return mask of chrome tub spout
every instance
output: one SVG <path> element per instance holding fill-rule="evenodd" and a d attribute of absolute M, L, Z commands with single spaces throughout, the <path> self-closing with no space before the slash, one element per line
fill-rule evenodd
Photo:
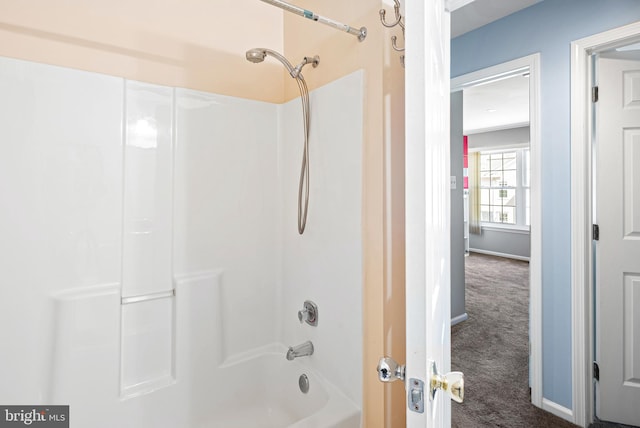
<path fill-rule="evenodd" d="M 297 346 L 289 347 L 286 356 L 287 360 L 293 360 L 298 357 L 313 355 L 314 349 L 313 345 L 311 341 L 307 341 Z"/>

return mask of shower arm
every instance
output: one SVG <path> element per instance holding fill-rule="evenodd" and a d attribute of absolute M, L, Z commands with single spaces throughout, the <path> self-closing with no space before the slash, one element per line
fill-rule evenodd
<path fill-rule="evenodd" d="M 367 37 L 367 31 L 366 27 L 355 28 L 350 26 L 316 14 L 311 11 L 295 6 L 280 0 L 260 0 L 264 2 L 280 8 L 284 10 L 295 14 L 324 24 L 356 36 L 361 43 Z"/>

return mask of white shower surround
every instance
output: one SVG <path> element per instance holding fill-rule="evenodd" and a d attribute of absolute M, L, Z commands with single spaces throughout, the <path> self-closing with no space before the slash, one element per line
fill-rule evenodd
<path fill-rule="evenodd" d="M 211 403 L 227 398 L 228 388 L 216 380 L 233 362 L 266 361 L 275 349 L 284 356 L 285 346 L 312 340 L 317 350 L 313 356 L 297 359 L 291 367 L 303 367 L 324 391 L 332 391 L 345 412 L 345 426 L 358 426 L 362 397 L 362 306 L 361 192 L 363 72 L 356 72 L 311 93 L 311 194 L 307 232 L 296 235 L 296 201 L 302 142 L 300 100 L 279 105 L 128 81 L 118 78 L 0 57 L 0 120 L 3 130 L 0 164 L 0 234 L 0 257 L 5 280 L 0 301 L 1 340 L 5 343 L 0 368 L 0 402 L 7 404 L 71 404 L 71 426 L 96 427 L 197 427 L 211 423 Z M 298 324 L 296 313 L 306 298 L 319 304 L 319 327 Z M 236 404 L 241 413 L 245 393 Z M 265 395 L 268 385 L 255 385 Z M 140 294 L 153 299 L 136 302 Z M 247 373 L 262 367 L 247 365 Z"/>

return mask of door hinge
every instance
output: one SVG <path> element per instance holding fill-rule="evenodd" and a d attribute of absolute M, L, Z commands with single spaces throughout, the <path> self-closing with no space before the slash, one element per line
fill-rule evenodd
<path fill-rule="evenodd" d="M 600 232 L 599 229 L 599 225 L 595 224 L 593 224 L 592 237 L 593 240 L 598 241 Z"/>
<path fill-rule="evenodd" d="M 594 86 L 592 89 L 592 102 L 598 102 L 599 98 L 599 88 L 598 86 Z"/>
<path fill-rule="evenodd" d="M 597 362 L 593 362 L 593 378 L 598 382 L 600 377 L 599 366 Z"/>

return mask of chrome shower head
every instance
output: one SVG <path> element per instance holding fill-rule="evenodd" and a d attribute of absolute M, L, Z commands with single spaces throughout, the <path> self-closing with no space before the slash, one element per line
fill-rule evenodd
<path fill-rule="evenodd" d="M 266 50 L 257 48 L 249 50 L 246 53 L 246 59 L 251 62 L 254 63 L 258 63 L 263 62 L 266 56 Z"/>
<path fill-rule="evenodd" d="M 264 61 L 267 55 L 269 55 L 279 60 L 285 67 L 292 76 L 295 77 L 294 72 L 294 68 L 285 57 L 278 53 L 272 50 L 264 48 L 256 48 L 246 51 L 246 59 L 253 63 L 258 63 Z"/>
<path fill-rule="evenodd" d="M 291 76 L 291 77 L 295 78 L 299 77 L 303 66 L 307 64 L 311 64 L 316 68 L 319 62 L 319 58 L 317 55 L 313 57 L 305 57 L 303 61 L 295 67 L 282 55 L 272 50 L 263 48 L 255 48 L 247 51 L 246 54 L 246 59 L 253 63 L 258 63 L 263 62 L 267 55 L 271 56 L 279 60 L 285 67 Z"/>

